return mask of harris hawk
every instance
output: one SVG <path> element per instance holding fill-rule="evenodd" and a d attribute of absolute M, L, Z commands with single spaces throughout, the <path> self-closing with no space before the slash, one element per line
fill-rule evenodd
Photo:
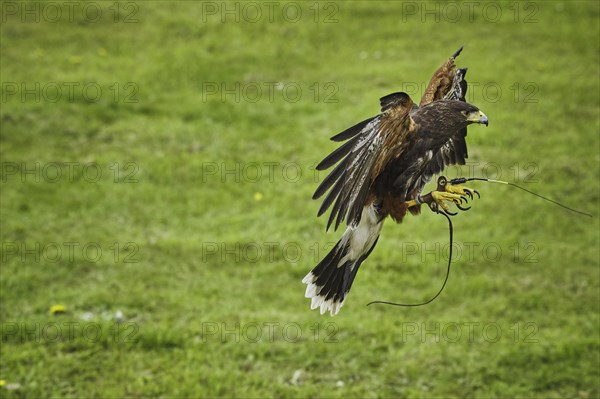
<path fill-rule="evenodd" d="M 344 302 L 359 268 L 375 247 L 384 221 L 389 216 L 399 224 L 407 213 L 419 214 L 422 203 L 448 210 L 447 202 L 459 204 L 464 196 L 471 193 L 468 188 L 447 183 L 443 189 L 421 195 L 424 185 L 449 165 L 464 164 L 468 156 L 466 144 L 467 126 L 474 123 L 488 125 L 488 119 L 477 107 L 464 101 L 467 88 L 465 78 L 467 68 L 456 68 L 455 59 L 462 50 L 462 46 L 434 73 L 418 105 L 404 92 L 392 93 L 380 99 L 381 113 L 363 121 L 332 137 L 335 142 L 346 141 L 317 165 L 317 170 L 324 170 L 336 165 L 315 191 L 312 199 L 318 199 L 327 193 L 318 212 L 319 217 L 332 207 L 327 224 L 327 230 L 333 224 L 335 231 L 343 221 L 348 227 L 334 248 L 301 281 L 307 285 L 305 297 L 311 298 L 311 309 L 320 308 L 321 315 L 328 310 L 332 316 L 338 313 Z"/>

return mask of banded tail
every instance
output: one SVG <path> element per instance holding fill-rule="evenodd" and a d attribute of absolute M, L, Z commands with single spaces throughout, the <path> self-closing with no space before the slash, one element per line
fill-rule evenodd
<path fill-rule="evenodd" d="M 320 307 L 321 315 L 329 310 L 332 316 L 337 314 L 343 305 L 354 279 L 361 264 L 370 254 L 377 242 L 383 223 L 374 205 L 364 206 L 360 221 L 357 226 L 349 226 L 333 249 L 301 281 L 307 285 L 305 297 L 312 299 L 311 310 Z"/>

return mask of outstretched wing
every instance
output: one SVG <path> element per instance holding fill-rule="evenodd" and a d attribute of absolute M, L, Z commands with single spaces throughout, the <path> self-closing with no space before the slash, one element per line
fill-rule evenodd
<path fill-rule="evenodd" d="M 421 99 L 419 106 L 421 107 L 438 100 L 444 99 L 445 97 L 452 89 L 456 74 L 455 58 L 461 53 L 463 47 L 461 47 L 434 73 Z"/>
<path fill-rule="evenodd" d="M 366 120 L 333 137 L 333 141 L 349 140 L 320 162 L 317 166 L 317 170 L 324 170 L 338 163 L 337 165 L 321 183 L 313 195 L 313 199 L 318 199 L 329 190 L 318 212 L 319 216 L 326 212 L 333 203 L 327 225 L 327 229 L 335 222 L 335 230 L 344 219 L 349 226 L 355 226 L 359 223 L 363 208 L 369 196 L 371 185 L 375 176 L 392 157 L 396 155 L 403 137 L 408 130 L 409 113 L 414 104 L 406 93 L 393 93 L 381 99 L 382 114 Z"/>
<path fill-rule="evenodd" d="M 456 57 L 461 53 L 463 47 L 461 47 L 435 72 L 431 79 L 425 92 L 422 97 L 420 105 L 422 106 L 441 99 L 465 101 L 465 97 L 467 90 L 467 83 L 465 79 L 467 68 L 461 68 L 457 69 L 454 62 Z M 466 141 L 467 129 L 465 128 L 447 141 L 433 157 L 425 173 L 428 179 L 434 174 L 440 173 L 445 167 L 457 164 L 464 165 L 468 156 Z"/>

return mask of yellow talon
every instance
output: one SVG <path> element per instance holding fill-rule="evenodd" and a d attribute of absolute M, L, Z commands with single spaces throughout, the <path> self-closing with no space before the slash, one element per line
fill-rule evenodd
<path fill-rule="evenodd" d="M 479 194 L 476 190 L 456 184 L 450 184 L 451 181 L 461 182 L 467 179 L 455 179 L 450 181 L 444 176 L 439 176 L 437 183 L 437 189 L 424 196 L 418 195 L 413 199 L 403 202 L 408 209 L 426 202 L 434 212 L 439 212 L 440 208 L 447 214 L 452 216 L 457 214 L 449 211 L 448 202 L 456 204 L 457 208 L 462 211 L 466 211 L 470 209 L 470 207 L 463 208 L 461 205 L 463 202 L 468 203 L 468 198 L 473 199 L 475 193 L 479 198 Z"/>
<path fill-rule="evenodd" d="M 431 193 L 432 197 L 437 204 L 444 210 L 449 211 L 448 207 L 444 201 L 452 202 L 456 204 L 461 204 L 461 195 L 449 192 L 433 191 Z"/>
<path fill-rule="evenodd" d="M 449 183 L 448 182 L 445 186 L 445 188 L 446 192 L 460 195 L 461 196 L 467 196 L 467 195 L 471 198 L 473 198 L 473 194 L 474 190 L 470 188 L 458 185 L 453 185 Z"/>

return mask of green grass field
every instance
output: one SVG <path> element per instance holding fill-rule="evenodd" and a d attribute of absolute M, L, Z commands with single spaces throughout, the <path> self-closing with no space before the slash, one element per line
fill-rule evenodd
<path fill-rule="evenodd" d="M 592 1 L 433 3 L 386 1 L 237 3 L 176 1 L 42 3 L 2 1 L 1 37 L 1 304 L 0 395 L 9 398 L 157 397 L 532 398 L 598 398 L 600 394 L 599 245 L 600 111 L 599 4 Z M 319 204 L 310 198 L 324 174 L 315 174 L 314 165 L 336 146 L 327 138 L 379 111 L 378 99 L 391 92 L 406 91 L 417 101 L 431 75 L 461 45 L 466 46 L 456 64 L 469 67 L 469 99 L 489 116 L 490 127 L 474 126 L 468 131 L 469 165 L 447 170 L 446 176 L 482 176 L 507 180 L 593 215 L 592 219 L 572 213 L 511 187 L 474 182 L 482 196 L 470 211 L 455 217 L 455 259 L 446 291 L 432 304 L 415 308 L 365 306 L 370 300 L 425 301 L 439 289 L 446 269 L 448 232 L 445 219 L 427 211 L 398 225 L 388 220 L 376 250 L 363 265 L 342 311 L 335 318 L 310 310 L 301 279 L 342 233 L 324 231 L 326 219 L 315 217 Z M 67 312 L 51 314 L 53 305 L 63 305 Z"/>

